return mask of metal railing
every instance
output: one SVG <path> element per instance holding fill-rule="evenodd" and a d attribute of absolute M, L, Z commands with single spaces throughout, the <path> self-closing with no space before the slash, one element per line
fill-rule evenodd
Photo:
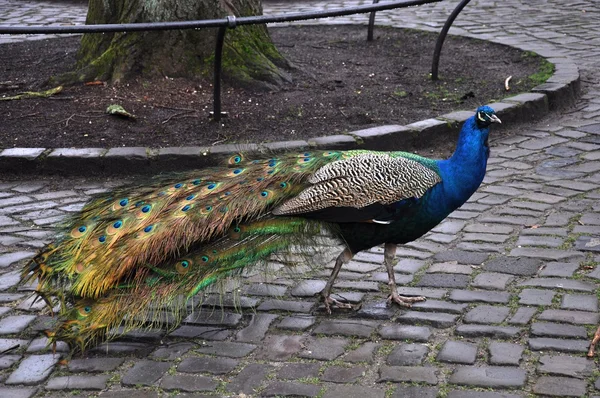
<path fill-rule="evenodd" d="M 224 40 L 227 29 L 233 29 L 238 26 L 260 24 L 289 22 L 331 17 L 336 17 L 364 13 L 370 13 L 368 32 L 368 40 L 372 40 L 375 18 L 375 12 L 439 2 L 444 0 L 404 0 L 392 2 L 379 3 L 379 0 L 374 0 L 373 4 L 323 11 L 242 17 L 229 16 L 221 19 L 190 21 L 116 24 L 105 24 L 70 26 L 0 26 L 0 34 L 59 34 L 152 31 L 187 29 L 219 28 L 215 46 L 215 54 L 213 92 L 213 109 L 212 116 L 215 121 L 220 121 L 223 114 L 221 110 L 221 84 L 222 52 Z M 458 15 L 470 0 L 462 0 L 447 20 L 438 38 L 433 58 L 432 78 L 437 81 L 439 59 L 444 40 L 451 25 Z"/>

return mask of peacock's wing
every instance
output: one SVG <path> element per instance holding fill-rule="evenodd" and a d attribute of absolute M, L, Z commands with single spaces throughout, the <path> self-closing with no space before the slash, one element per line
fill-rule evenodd
<path fill-rule="evenodd" d="M 432 187 L 442 181 L 433 163 L 426 165 L 424 158 L 402 156 L 397 153 L 365 152 L 327 164 L 318 169 L 307 181 L 311 184 L 296 196 L 284 202 L 273 210 L 274 215 L 295 215 L 319 212 L 327 219 L 332 219 L 328 213 L 336 214 L 338 208 L 348 209 L 352 221 L 369 220 L 378 212 L 380 207 L 413 198 L 420 198 Z M 365 211 L 355 211 L 351 209 L 360 209 Z"/>
<path fill-rule="evenodd" d="M 40 279 L 38 291 L 51 295 L 55 291 L 66 291 L 73 296 L 93 298 L 101 297 L 110 290 L 131 280 L 136 274 L 138 268 L 144 272 L 169 262 L 202 245 L 224 236 L 239 225 L 260 220 L 275 206 L 299 193 L 307 185 L 306 180 L 315 170 L 343 156 L 342 152 L 320 152 L 316 153 L 290 154 L 280 158 L 245 160 L 240 155 L 232 156 L 227 167 L 209 168 L 159 179 L 149 184 L 118 190 L 94 199 L 72 220 L 63 237 L 40 253 L 23 273 L 24 280 Z"/>

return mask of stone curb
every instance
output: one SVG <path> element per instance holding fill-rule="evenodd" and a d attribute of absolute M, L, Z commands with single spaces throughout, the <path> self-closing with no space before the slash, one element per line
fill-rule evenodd
<path fill-rule="evenodd" d="M 152 174 L 203 167 L 218 164 L 233 153 L 273 153 L 292 150 L 325 149 L 336 149 L 401 150 L 410 151 L 426 149 L 433 140 L 454 142 L 464 122 L 474 111 L 458 111 L 405 125 L 386 125 L 350 132 L 345 135 L 335 135 L 295 141 L 285 141 L 260 144 L 230 144 L 207 147 L 185 147 L 153 148 L 131 147 L 107 148 L 20 148 L 0 149 L 0 173 L 5 172 L 20 174 L 98 175 L 131 174 Z M 570 58 L 560 55 L 556 49 L 548 45 L 529 42 L 520 42 L 517 38 L 499 39 L 490 35 L 480 35 L 460 34 L 463 36 L 510 46 L 522 50 L 536 53 L 555 65 L 555 72 L 545 83 L 533 88 L 530 93 L 523 93 L 489 104 L 504 122 L 510 124 L 535 120 L 560 109 L 573 106 L 581 94 L 579 68 Z"/>

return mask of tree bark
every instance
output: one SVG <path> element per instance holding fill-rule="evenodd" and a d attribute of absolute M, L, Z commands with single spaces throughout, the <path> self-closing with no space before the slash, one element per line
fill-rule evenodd
<path fill-rule="evenodd" d="M 76 71 L 68 76 L 67 80 L 85 81 L 99 80 L 116 82 L 136 76 L 200 77 L 212 75 L 217 28 L 206 29 L 119 33 L 85 34 L 82 38 Z M 180 21 L 224 18 L 230 14 L 237 17 L 263 14 L 260 0 L 90 0 L 86 24 L 103 24 Z M 273 44 L 265 25 L 250 25 L 227 30 L 223 51 L 223 78 L 233 84 L 258 88 L 273 89 L 289 78 L 283 68 L 289 66 Z"/>

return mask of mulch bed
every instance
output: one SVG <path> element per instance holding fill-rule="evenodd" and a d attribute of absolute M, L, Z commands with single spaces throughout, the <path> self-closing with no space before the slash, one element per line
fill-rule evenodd
<path fill-rule="evenodd" d="M 461 109 L 473 109 L 479 105 L 527 90 L 536 84 L 528 77 L 537 72 L 542 59 L 508 47 L 470 39 L 449 37 L 443 49 L 440 72 L 442 81 L 432 82 L 429 75 L 436 35 L 418 31 L 377 27 L 375 41 L 367 43 L 365 26 L 318 26 L 271 28 L 270 32 L 278 48 L 295 67 L 291 72 L 292 81 L 275 92 L 258 92 L 224 86 L 222 108 L 229 116 L 220 123 L 212 122 L 208 116 L 212 108 L 212 81 L 163 77 L 152 79 L 141 78 L 123 84 L 81 85 L 65 87 L 62 92 L 49 98 L 0 101 L 0 148 L 21 147 L 106 147 L 129 146 L 161 147 L 178 146 L 202 146 L 219 144 L 291 140 L 338 134 L 385 124 L 406 124 Z M 21 92 L 48 89 L 44 84 L 49 77 L 73 70 L 79 37 L 24 42 L 0 46 L 0 96 L 7 97 Z M 118 104 L 137 117 L 133 120 L 105 114 L 110 104 Z M 511 75 L 511 92 L 505 92 L 504 80 Z"/>

